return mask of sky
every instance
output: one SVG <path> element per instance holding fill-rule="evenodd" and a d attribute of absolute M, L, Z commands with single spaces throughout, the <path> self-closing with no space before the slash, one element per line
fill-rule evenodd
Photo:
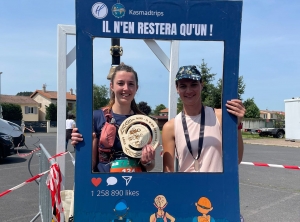
<path fill-rule="evenodd" d="M 299 27 L 300 15 L 300 1 L 296 0 L 283 1 L 279 0 L 244 0 L 243 4 L 240 54 L 239 75 L 243 77 L 246 87 L 242 99 L 254 98 L 256 104 L 260 110 L 286 111 L 284 100 L 294 97 L 300 97 L 300 31 Z M 41 90 L 44 83 L 49 91 L 57 91 L 57 24 L 70 25 L 75 25 L 75 0 L 55 0 L 51 1 L 25 0 L 7 1 L 1 0 L 0 5 L 0 50 L 1 94 L 10 95 L 15 95 L 19 92 Z M 168 106 L 168 73 L 166 69 L 142 40 L 135 40 L 121 39 L 121 45 L 124 51 L 121 61 L 134 67 L 139 76 L 139 89 L 136 96 L 136 102 L 145 101 L 152 109 L 161 104 Z M 216 73 L 215 82 L 222 77 L 223 57 L 223 42 L 190 42 L 180 41 L 179 65 L 200 65 L 204 59 L 212 73 Z M 110 39 L 94 39 L 94 84 L 110 86 L 106 78 L 111 64 L 111 57 L 109 53 Z M 74 89 L 76 94 L 76 64 L 75 62 L 67 69 L 67 90 Z M 76 45 L 75 36 L 67 36 L 68 52 Z M 170 42 L 157 42 L 168 56 L 170 52 Z"/>

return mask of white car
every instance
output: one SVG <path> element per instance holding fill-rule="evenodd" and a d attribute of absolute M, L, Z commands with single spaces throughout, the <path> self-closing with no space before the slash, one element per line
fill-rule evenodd
<path fill-rule="evenodd" d="M 0 132 L 5 134 L 8 135 L 9 135 L 13 138 L 13 142 L 15 147 L 21 147 L 25 145 L 25 137 L 22 130 L 20 126 L 14 123 L 0 118 Z"/>

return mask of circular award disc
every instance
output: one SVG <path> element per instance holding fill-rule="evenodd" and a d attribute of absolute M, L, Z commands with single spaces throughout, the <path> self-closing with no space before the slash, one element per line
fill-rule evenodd
<path fill-rule="evenodd" d="M 127 155 L 134 158 L 141 158 L 142 154 L 142 150 L 145 145 L 150 144 L 155 150 L 158 146 L 160 141 L 160 131 L 158 126 L 156 122 L 149 117 L 144 115 L 134 115 L 130 117 L 123 121 L 123 122 L 120 126 L 118 131 L 123 151 Z"/>
<path fill-rule="evenodd" d="M 129 143 L 132 147 L 137 148 L 142 148 L 146 145 L 148 144 L 150 137 L 151 139 L 151 134 L 147 127 L 143 125 L 139 124 L 135 124 L 137 125 L 132 125 L 128 130 L 128 137 Z"/>

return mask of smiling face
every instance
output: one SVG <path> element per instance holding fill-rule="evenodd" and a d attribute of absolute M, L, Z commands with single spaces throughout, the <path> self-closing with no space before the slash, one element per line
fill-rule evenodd
<path fill-rule="evenodd" d="M 201 92 L 203 88 L 202 82 L 201 84 L 200 81 L 196 80 L 188 79 L 181 79 L 176 82 L 176 86 L 177 92 L 179 95 L 184 105 L 194 105 L 198 104 L 201 100 Z"/>
<path fill-rule="evenodd" d="M 125 71 L 121 70 L 123 71 L 117 71 L 113 80 L 110 84 L 110 89 L 114 92 L 115 98 L 115 102 L 120 104 L 121 105 L 130 105 L 132 100 L 133 100 L 138 88 L 137 81 L 135 77 L 134 73 Z"/>

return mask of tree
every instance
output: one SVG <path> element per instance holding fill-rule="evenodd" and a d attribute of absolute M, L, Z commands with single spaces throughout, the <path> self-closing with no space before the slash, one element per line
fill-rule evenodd
<path fill-rule="evenodd" d="M 217 82 L 217 83 L 216 87 L 212 90 L 211 95 L 207 101 L 208 104 L 209 102 L 208 106 L 215 108 L 221 108 L 222 100 L 222 79 L 219 79 Z M 205 105 L 207 105 L 206 103 Z"/>
<path fill-rule="evenodd" d="M 66 114 L 68 115 L 68 113 L 70 113 L 74 115 L 75 117 L 76 115 L 76 103 L 75 103 L 72 110 L 69 110 L 69 108 L 67 105 L 67 110 Z"/>
<path fill-rule="evenodd" d="M 109 94 L 109 89 L 104 85 L 99 86 L 95 84 L 93 84 L 93 108 L 94 110 L 99 109 L 106 106 L 108 104 L 109 100 L 108 96 Z"/>
<path fill-rule="evenodd" d="M 210 100 L 207 100 L 211 103 L 207 106 L 210 106 L 216 108 L 221 108 L 222 98 L 222 87 L 223 89 L 222 82 L 222 78 L 220 78 L 217 82 L 217 84 L 214 90 L 212 90 L 210 98 Z M 244 94 L 245 88 L 246 86 L 243 81 L 243 76 L 239 76 L 238 81 L 238 99 L 242 100 L 242 94 Z"/>
<path fill-rule="evenodd" d="M 215 90 L 215 86 L 213 85 L 212 81 L 214 81 L 215 77 L 216 74 L 209 71 L 212 69 L 207 67 L 207 63 L 204 62 L 204 59 L 202 59 L 202 62 L 200 66 L 198 64 L 198 66 L 200 70 L 203 84 L 203 88 L 201 96 L 201 98 L 203 102 L 206 106 L 212 106 L 213 104 L 213 94 Z"/>
<path fill-rule="evenodd" d="M 140 110 L 147 115 L 149 115 L 151 112 L 152 111 L 151 108 L 147 103 L 148 102 L 144 102 L 142 101 L 137 104 L 137 105 Z"/>
<path fill-rule="evenodd" d="M 23 91 L 25 92 L 19 92 L 15 95 L 18 96 L 28 96 L 32 95 L 33 92 L 27 91 Z"/>
<path fill-rule="evenodd" d="M 248 99 L 247 100 L 243 102 L 243 104 L 246 110 L 246 112 L 244 116 L 244 118 L 260 118 L 260 111 L 256 104 L 255 105 L 254 98 L 250 98 Z"/>
<path fill-rule="evenodd" d="M 201 96 L 204 105 L 216 108 L 221 108 L 222 98 L 222 78 L 220 78 L 217 82 L 216 86 L 211 82 L 214 81 L 216 74 L 210 72 L 211 68 L 208 68 L 206 63 L 202 59 L 202 64 L 199 66 L 201 74 L 204 87 L 203 88 Z M 243 81 L 243 76 L 238 77 L 238 99 L 242 99 L 242 94 L 244 94 L 245 88 L 246 86 Z"/>
<path fill-rule="evenodd" d="M 245 85 L 243 80 L 243 76 L 239 76 L 238 81 L 238 99 L 242 100 L 242 97 L 240 97 L 244 94 L 246 85 Z"/>
<path fill-rule="evenodd" d="M 8 120 L 22 120 L 23 118 L 21 106 L 17 104 L 6 103 L 2 103 L 1 105 L 2 107 L 2 111 L 3 119 Z"/>
<path fill-rule="evenodd" d="M 156 107 L 153 112 L 155 116 L 156 115 L 159 115 L 159 112 L 164 109 L 167 108 L 162 104 L 161 104 L 157 106 Z"/>
<path fill-rule="evenodd" d="M 275 128 L 284 128 L 285 124 L 285 115 L 284 115 L 280 113 L 276 113 L 277 117 L 277 119 L 275 121 Z"/>
<path fill-rule="evenodd" d="M 57 105 L 52 103 L 50 104 L 48 105 L 50 106 L 46 106 L 46 120 L 55 121 L 57 121 Z"/>
<path fill-rule="evenodd" d="M 178 99 L 177 106 L 177 114 L 183 110 L 183 104 L 181 98 L 180 100 L 180 96 Z"/>

